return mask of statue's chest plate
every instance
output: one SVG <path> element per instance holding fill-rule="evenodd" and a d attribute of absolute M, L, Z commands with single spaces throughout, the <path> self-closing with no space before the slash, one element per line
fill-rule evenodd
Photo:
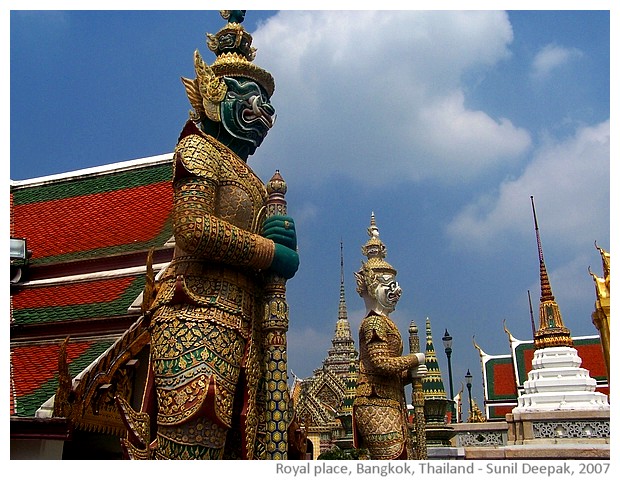
<path fill-rule="evenodd" d="M 243 229 L 258 233 L 262 224 L 266 199 L 265 187 L 258 177 L 239 159 L 228 157 L 222 162 L 218 180 L 219 186 L 217 193 L 215 207 L 215 215 Z"/>

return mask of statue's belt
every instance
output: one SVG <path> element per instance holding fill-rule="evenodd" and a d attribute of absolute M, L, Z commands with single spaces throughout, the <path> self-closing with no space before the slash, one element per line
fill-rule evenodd
<path fill-rule="evenodd" d="M 210 269 L 195 262 L 173 262 L 168 271 L 160 281 L 157 303 L 170 305 L 187 303 L 191 305 L 200 306 L 218 307 L 228 312 L 252 316 L 255 304 L 262 298 L 262 290 L 259 282 L 245 273 L 231 269 L 221 268 Z"/>

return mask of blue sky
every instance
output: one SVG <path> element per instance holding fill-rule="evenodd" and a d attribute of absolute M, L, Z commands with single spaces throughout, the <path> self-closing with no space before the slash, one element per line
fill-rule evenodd
<path fill-rule="evenodd" d="M 446 327 L 454 338 L 453 363 L 454 384 L 457 391 L 468 368 L 474 376 L 474 398 L 482 406 L 480 362 L 472 338 L 489 354 L 509 353 L 503 321 L 517 339 L 531 339 L 528 296 L 530 290 L 536 316 L 539 293 L 538 259 L 529 195 L 534 195 L 545 258 L 553 290 L 565 323 L 575 336 L 597 334 L 590 318 L 596 296 L 588 268 L 601 275 L 601 261 L 593 242 L 610 250 L 610 11 L 302 11 L 248 11 L 245 23 L 258 50 L 255 63 L 271 72 L 277 84 L 273 100 L 279 120 L 249 164 L 265 181 L 279 168 L 288 184 L 289 213 L 296 219 L 301 265 L 298 274 L 288 284 L 287 295 L 290 307 L 289 367 L 302 378 L 320 366 L 331 344 L 338 313 L 341 240 L 344 246 L 346 301 L 354 338 L 364 313 L 362 300 L 355 291 L 353 272 L 359 268 L 371 213 L 375 213 L 380 235 L 387 248 L 387 260 L 397 269 L 403 295 L 393 316 L 405 337 L 412 318 L 421 327 L 428 316 L 447 388 L 447 368 L 441 338 Z M 10 179 L 21 180 L 171 152 L 190 108 L 179 77 L 193 77 L 193 52 L 197 48 L 209 63 L 213 58 L 205 43 L 205 32 L 214 33 L 224 24 L 217 11 L 20 11 L 19 1 L 10 14 Z"/>

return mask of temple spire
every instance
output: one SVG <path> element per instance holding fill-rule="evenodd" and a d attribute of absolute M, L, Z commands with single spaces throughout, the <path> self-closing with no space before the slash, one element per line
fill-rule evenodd
<path fill-rule="evenodd" d="M 535 336 L 536 332 L 536 328 L 533 311 L 532 303 L 531 298 L 530 292 L 528 289 L 528 297 L 529 305 L 530 317 L 533 339 Z"/>
<path fill-rule="evenodd" d="M 535 228 L 538 251 L 540 270 L 540 281 L 541 291 L 539 311 L 539 328 L 535 333 L 534 338 L 535 348 L 539 348 L 563 346 L 573 346 L 570 330 L 564 326 L 558 304 L 555 300 L 552 291 L 545 264 L 533 197 L 534 196 L 530 196 Z"/>
<path fill-rule="evenodd" d="M 541 294 L 540 301 L 553 301 L 554 297 L 552 293 L 544 259 L 540 237 L 533 196 L 530 196 L 532 207 L 538 251 L 540 268 L 540 272 Z"/>
<path fill-rule="evenodd" d="M 340 290 L 339 311 L 338 315 L 338 319 L 347 320 L 347 312 L 345 298 L 344 275 L 343 247 L 343 243 L 341 239 L 340 246 L 340 263 L 341 269 Z"/>
<path fill-rule="evenodd" d="M 340 247 L 340 264 L 341 268 L 338 316 L 334 335 L 332 339 L 332 346 L 328 351 L 328 355 L 323 362 L 323 368 L 327 367 L 342 378 L 346 378 L 349 374 L 350 366 L 350 361 L 357 361 L 358 353 L 355 349 L 354 342 L 351 332 L 350 324 L 348 320 L 347 310 L 345 298 L 344 275 L 343 244 L 341 240 Z"/>

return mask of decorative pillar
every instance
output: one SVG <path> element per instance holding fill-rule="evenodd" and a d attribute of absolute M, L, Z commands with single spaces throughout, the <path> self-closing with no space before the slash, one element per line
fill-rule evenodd
<path fill-rule="evenodd" d="M 286 460 L 288 448 L 289 400 L 289 394 L 287 382 L 287 333 L 289 320 L 288 315 L 289 310 L 286 298 L 286 279 L 271 273 L 265 284 L 266 302 L 262 328 L 264 341 L 265 389 L 265 437 L 266 459 L 281 460 Z M 285 196 L 287 186 L 277 169 L 273 176 L 266 186 L 269 197 L 267 203 L 267 217 L 278 215 L 286 215 L 287 207 Z"/>

